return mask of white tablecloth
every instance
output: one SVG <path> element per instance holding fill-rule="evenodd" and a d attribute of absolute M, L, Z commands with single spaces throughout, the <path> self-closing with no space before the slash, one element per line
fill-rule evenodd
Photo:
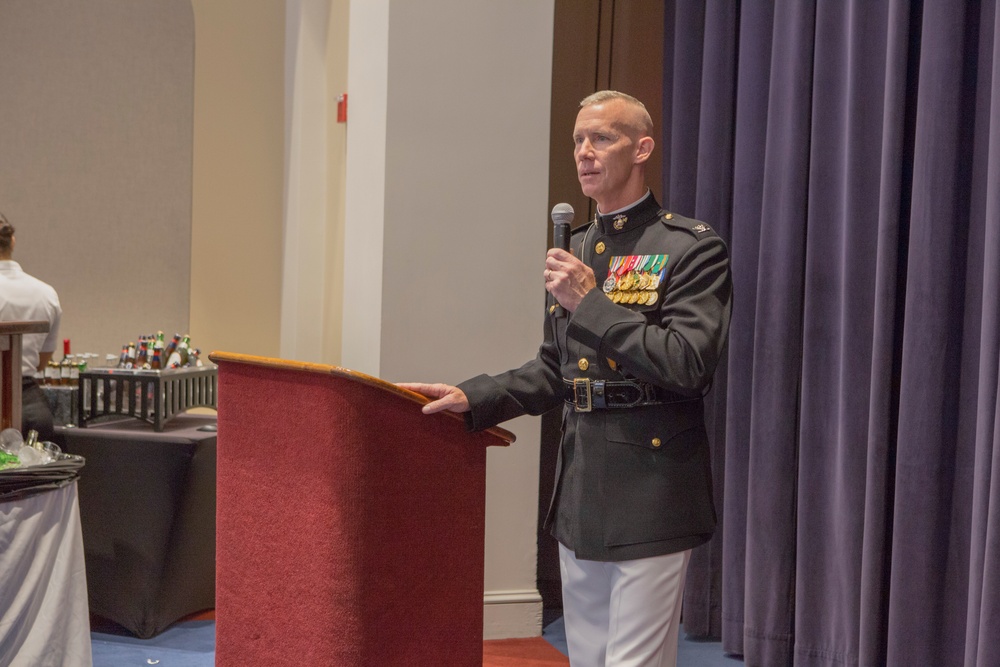
<path fill-rule="evenodd" d="M 76 481 L 62 488 L 42 492 L 27 497 L 0 503 L 0 664 L 15 667 L 92 667 L 92 659 L 87 590 Z"/>

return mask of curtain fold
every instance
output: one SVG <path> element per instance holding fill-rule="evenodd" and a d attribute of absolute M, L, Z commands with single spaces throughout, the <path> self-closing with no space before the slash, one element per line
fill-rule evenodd
<path fill-rule="evenodd" d="M 731 238 L 732 199 L 727 195 L 732 189 L 733 134 L 716 132 L 717 128 L 732 128 L 735 120 L 735 72 L 729 65 L 733 60 L 737 38 L 737 13 L 730 3 L 710 3 L 704 6 L 704 43 L 702 57 L 702 76 L 705 91 L 713 91 L 710 98 L 698 99 L 698 107 L 704 108 L 704 122 L 700 123 L 696 151 L 692 154 L 670 151 L 679 162 L 696 165 L 696 171 L 678 173 L 664 185 L 663 192 L 669 192 L 672 184 L 675 193 L 670 196 L 675 201 L 684 194 L 694 194 L 693 206 L 696 219 L 716 221 L 716 231 L 725 238 Z M 721 579 L 723 551 L 719 540 L 695 551 L 688 568 L 692 594 L 685 597 L 683 615 L 686 632 L 696 636 L 722 636 Z M 706 421 L 710 442 L 726 442 L 726 405 L 728 365 L 725 356 L 717 367 L 715 380 L 706 401 Z M 725 503 L 725 448 L 717 447 L 712 450 L 713 485 L 716 507 L 721 510 Z M 682 95 L 686 92 L 678 88 L 675 94 Z M 691 207 L 690 200 L 683 205 Z"/>
<path fill-rule="evenodd" d="M 982 244 L 984 263 L 982 278 L 982 317 L 980 333 L 980 372 L 976 406 L 975 454 L 973 473 L 971 533 L 964 651 L 967 665 L 1000 664 L 1000 645 L 997 641 L 997 620 L 1000 616 L 1000 426 L 998 404 L 1000 397 L 1000 284 L 1000 115 L 996 111 L 1000 106 L 1000 13 L 995 5 L 983 7 L 980 62 L 991 62 L 991 67 L 981 69 L 978 89 L 982 91 L 977 110 L 977 153 L 986 166 L 976 172 L 983 175 L 981 196 L 974 197 L 974 203 L 982 203 L 981 215 L 974 204 L 975 216 L 984 221 Z"/>
<path fill-rule="evenodd" d="M 722 523 L 715 539 L 695 553 L 685 603 L 686 632 L 722 637 L 724 649 L 755 665 L 997 665 L 1000 656 L 1000 470 L 1000 45 L 996 0 L 969 3 L 850 0 L 836 3 L 754 1 L 709 3 L 701 13 L 686 3 L 667 3 L 664 112 L 667 124 L 666 206 L 711 223 L 730 244 L 736 298 L 726 365 L 708 403 Z"/>
<path fill-rule="evenodd" d="M 913 12 L 909 0 L 896 0 L 887 6 L 884 39 L 885 67 L 882 77 L 880 157 L 877 208 L 875 274 L 872 317 L 872 346 L 866 443 L 864 503 L 859 530 L 862 534 L 858 624 L 858 664 L 875 665 L 883 661 L 886 653 L 888 606 L 888 581 L 892 531 L 898 413 L 898 381 L 901 364 L 903 300 L 896 297 L 905 285 L 908 220 L 910 211 L 914 113 L 908 102 L 916 94 L 916 77 L 908 66 L 919 54 L 918 31 L 910 30 L 911 22 L 919 19 L 919 6 Z"/>
<path fill-rule="evenodd" d="M 808 2 L 775 2 L 771 37 L 773 49 L 768 81 L 759 83 L 769 91 L 763 168 L 763 195 L 759 211 L 761 242 L 758 250 L 757 305 L 752 363 L 748 475 L 751 481 L 747 498 L 748 524 L 756 527 L 747 533 L 743 640 L 745 654 L 757 656 L 766 665 L 787 663 L 794 640 L 794 616 L 798 474 L 797 438 L 802 357 L 804 258 L 808 191 L 814 9 Z"/>

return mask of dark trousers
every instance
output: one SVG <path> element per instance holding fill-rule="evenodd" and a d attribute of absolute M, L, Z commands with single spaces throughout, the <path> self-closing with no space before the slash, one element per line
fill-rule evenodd
<path fill-rule="evenodd" d="M 33 378 L 25 378 L 22 384 L 22 434 L 27 435 L 28 431 L 33 429 L 37 431 L 39 441 L 52 441 L 54 434 L 53 415 L 47 399 L 44 393 Z"/>

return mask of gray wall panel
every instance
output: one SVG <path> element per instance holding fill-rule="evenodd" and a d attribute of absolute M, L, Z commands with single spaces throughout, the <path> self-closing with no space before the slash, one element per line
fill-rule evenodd
<path fill-rule="evenodd" d="M 123 342 L 159 328 L 183 333 L 189 325 L 191 243 L 194 23 L 190 0 L 6 0 L 0 4 L 0 206 L 17 230 L 15 258 L 27 271 L 56 287 L 64 310 L 62 336 L 72 338 L 74 351 L 117 352 Z"/>

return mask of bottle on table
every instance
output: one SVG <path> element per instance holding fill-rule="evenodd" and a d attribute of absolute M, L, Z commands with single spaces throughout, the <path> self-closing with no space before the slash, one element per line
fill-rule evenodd
<path fill-rule="evenodd" d="M 158 331 L 152 347 L 153 351 L 159 351 L 162 360 L 166 347 L 163 331 Z"/>
<path fill-rule="evenodd" d="M 136 355 L 136 347 L 135 343 L 130 341 L 127 346 L 126 351 L 126 359 L 123 368 L 127 369 L 131 369 L 135 367 Z"/>
<path fill-rule="evenodd" d="M 137 369 L 144 369 L 148 368 L 149 356 L 149 344 L 147 338 L 144 336 L 140 336 L 140 341 L 135 363 L 134 367 Z"/>
<path fill-rule="evenodd" d="M 161 360 L 164 364 L 164 366 L 169 367 L 169 362 L 172 356 L 180 342 L 182 336 L 178 333 L 175 333 L 172 340 L 166 347 L 161 357 Z"/>
<path fill-rule="evenodd" d="M 185 334 L 176 348 L 170 356 L 167 363 L 167 368 L 174 369 L 185 366 L 188 362 L 190 351 L 189 347 L 190 339 L 189 335 Z"/>
<path fill-rule="evenodd" d="M 64 356 L 59 364 L 60 374 L 59 386 L 69 386 L 73 385 L 72 372 L 74 365 L 70 351 L 71 349 L 70 339 L 63 339 Z"/>
<path fill-rule="evenodd" d="M 122 348 L 121 352 L 118 359 L 117 366 L 119 368 L 124 368 L 128 360 L 128 344 L 124 344 Z"/>
<path fill-rule="evenodd" d="M 45 385 L 56 386 L 60 384 L 60 367 L 57 361 L 50 359 L 46 366 L 44 375 L 45 377 Z"/>
<path fill-rule="evenodd" d="M 79 374 L 87 371 L 92 356 L 97 356 L 90 353 L 84 353 L 77 356 L 77 383 L 79 380 Z"/>

